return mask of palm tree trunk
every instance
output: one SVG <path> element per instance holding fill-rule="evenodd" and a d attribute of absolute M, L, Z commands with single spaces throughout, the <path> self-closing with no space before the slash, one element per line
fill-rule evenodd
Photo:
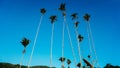
<path fill-rule="evenodd" d="M 76 39 L 77 39 L 78 49 L 78 53 L 81 65 L 81 68 L 82 68 L 82 57 L 81 54 L 82 56 L 81 51 L 79 40 L 78 37 L 78 31 L 76 27 L 75 27 Z"/>
<path fill-rule="evenodd" d="M 54 29 L 54 22 L 52 25 L 52 32 L 51 39 L 50 52 L 50 68 L 52 68 L 52 53 L 53 41 Z"/>
<path fill-rule="evenodd" d="M 88 36 L 88 40 L 89 44 L 90 55 L 91 57 L 90 56 L 90 61 L 93 62 L 92 59 L 92 53 L 91 40 L 89 31 L 89 27 L 87 23 L 86 27 L 87 32 Z M 90 22 L 86 22 L 88 23 Z"/>
<path fill-rule="evenodd" d="M 64 25 L 65 21 L 65 15 L 64 17 L 63 25 L 62 32 L 62 59 L 64 56 L 64 36 L 65 24 Z M 64 62 L 62 62 L 62 66 L 64 66 Z"/>
<path fill-rule="evenodd" d="M 28 68 L 30 68 L 30 66 L 29 66 L 32 60 L 32 55 L 33 57 L 34 50 L 36 43 L 39 32 L 42 21 L 43 17 L 43 15 L 41 15 L 39 24 L 38 25 L 38 26 L 35 37 L 34 42 L 32 49 L 32 50 L 28 64 Z"/>
<path fill-rule="evenodd" d="M 95 48 L 94 41 L 92 34 L 92 32 L 91 28 L 90 23 L 87 23 L 89 28 L 90 36 L 92 43 L 92 48 L 93 48 L 96 61 L 98 67 L 101 67 L 99 65 L 97 56 Z"/>
<path fill-rule="evenodd" d="M 20 67 L 18 68 L 21 68 L 22 62 L 24 59 L 24 57 L 25 53 L 22 53 L 22 55 L 20 63 Z"/>
<path fill-rule="evenodd" d="M 72 53 L 74 58 L 75 68 L 77 68 L 77 67 L 76 64 L 77 66 L 76 59 L 74 49 L 72 42 L 70 33 L 68 24 L 66 20 L 66 19 L 65 17 L 65 21 L 68 34 L 69 38 L 70 44 L 72 51 Z"/>

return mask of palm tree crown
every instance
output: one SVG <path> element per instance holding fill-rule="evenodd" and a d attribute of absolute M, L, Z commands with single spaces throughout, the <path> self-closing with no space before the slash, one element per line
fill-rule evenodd
<path fill-rule="evenodd" d="M 59 10 L 64 11 L 66 10 L 65 5 L 67 4 L 64 3 L 60 5 Z"/>
<path fill-rule="evenodd" d="M 64 63 L 65 59 L 64 57 L 60 57 L 59 59 L 62 63 L 63 61 Z"/>
<path fill-rule="evenodd" d="M 87 21 L 89 21 L 90 17 L 90 15 L 86 13 L 84 16 L 84 19 Z"/>
<path fill-rule="evenodd" d="M 51 21 L 52 25 L 57 19 L 57 16 L 54 15 L 49 17 Z"/>
<path fill-rule="evenodd" d="M 65 6 L 67 5 L 64 3 L 62 3 L 59 8 L 60 11 L 62 11 L 63 16 L 66 16 L 65 10 L 66 10 Z"/>
<path fill-rule="evenodd" d="M 67 64 L 70 65 L 71 64 L 71 60 L 69 59 L 67 59 Z"/>
<path fill-rule="evenodd" d="M 78 21 L 76 22 L 75 23 L 75 27 L 77 28 L 79 23 L 81 22 Z"/>
<path fill-rule="evenodd" d="M 23 38 L 21 42 L 21 43 L 25 48 L 30 42 L 30 40 L 26 38 Z"/>
<path fill-rule="evenodd" d="M 78 63 L 77 66 L 78 67 L 80 68 L 81 67 L 81 63 Z"/>
<path fill-rule="evenodd" d="M 81 42 L 82 41 L 84 37 L 80 35 L 78 35 L 79 42 Z"/>
<path fill-rule="evenodd" d="M 71 15 L 72 19 L 73 20 L 78 18 L 78 13 L 74 13 Z"/>
<path fill-rule="evenodd" d="M 44 8 L 40 9 L 40 12 L 43 14 L 47 13 L 46 12 L 46 10 L 47 9 Z"/>

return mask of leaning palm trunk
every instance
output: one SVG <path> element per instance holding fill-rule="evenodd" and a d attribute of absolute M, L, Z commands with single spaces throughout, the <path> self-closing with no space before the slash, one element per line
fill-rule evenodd
<path fill-rule="evenodd" d="M 101 67 L 99 65 L 97 56 L 95 48 L 94 41 L 92 34 L 92 30 L 91 29 L 89 21 L 87 24 L 89 29 L 90 36 L 92 44 L 92 49 L 94 50 L 95 60 L 95 61 L 97 65 L 97 67 Z"/>
<path fill-rule="evenodd" d="M 50 52 L 50 68 L 52 68 L 52 53 L 53 41 L 54 29 L 54 22 L 52 25 L 52 32 L 51 39 Z"/>
<path fill-rule="evenodd" d="M 77 39 L 78 49 L 78 53 L 81 65 L 81 68 L 82 68 L 82 57 L 81 53 L 79 40 L 78 37 L 78 32 L 77 27 L 75 27 L 76 39 Z"/>
<path fill-rule="evenodd" d="M 67 22 L 65 17 L 65 21 L 68 34 L 69 38 L 70 44 L 72 51 L 73 56 L 74 58 L 75 68 L 77 68 L 77 67 L 76 64 L 77 66 L 76 62 L 76 58 L 73 45 L 72 42 L 69 29 L 68 23 Z"/>
<path fill-rule="evenodd" d="M 40 20 L 36 33 L 33 46 L 32 49 L 32 50 L 28 64 L 28 68 L 30 68 L 30 66 L 29 66 L 32 60 L 32 55 L 33 57 L 34 50 L 36 43 L 39 32 L 41 24 L 43 17 L 43 15 L 41 15 Z"/>

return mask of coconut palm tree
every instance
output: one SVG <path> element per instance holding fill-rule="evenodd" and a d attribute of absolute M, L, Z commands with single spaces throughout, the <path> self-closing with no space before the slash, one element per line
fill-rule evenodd
<path fill-rule="evenodd" d="M 63 63 L 65 60 L 65 58 L 64 57 L 60 57 L 59 60 L 60 61 Z M 64 68 L 66 66 L 62 65 L 62 68 Z"/>
<path fill-rule="evenodd" d="M 21 68 L 22 63 L 24 56 L 24 55 L 26 52 L 26 48 L 27 46 L 30 42 L 30 40 L 26 38 L 23 38 L 21 42 L 22 46 L 23 44 L 24 49 L 22 53 L 22 56 L 20 64 L 20 68 Z"/>
<path fill-rule="evenodd" d="M 90 17 L 90 15 L 86 13 L 84 16 L 84 20 L 87 21 L 89 21 Z"/>
<path fill-rule="evenodd" d="M 77 28 L 79 23 L 81 22 L 78 21 L 74 23 L 76 28 Z"/>
<path fill-rule="evenodd" d="M 82 41 L 84 37 L 80 35 L 78 35 L 79 42 L 81 42 Z"/>
<path fill-rule="evenodd" d="M 40 18 L 40 20 L 36 31 L 36 35 L 35 36 L 33 45 L 32 50 L 28 64 L 28 68 L 31 68 L 29 66 L 31 62 L 34 51 L 34 49 L 36 45 L 37 38 L 39 33 L 40 27 L 42 22 L 43 16 L 46 12 L 46 10 L 47 9 L 43 8 L 41 9 L 40 10 L 41 15 L 42 14 Z"/>
<path fill-rule="evenodd" d="M 72 51 L 72 53 L 74 58 L 75 66 L 76 64 L 76 59 L 74 51 L 74 49 L 71 38 L 69 28 L 68 24 L 66 20 L 66 7 L 65 9 L 66 4 L 64 3 L 60 5 L 59 10 L 62 11 L 63 17 L 64 15 L 64 19 L 63 26 L 65 22 L 66 26 L 69 38 L 70 44 Z M 62 54 L 63 52 L 63 47 L 65 46 L 62 46 Z M 63 28 L 63 33 L 64 31 L 64 26 Z M 61 64 L 64 65 L 64 63 Z M 64 36 L 63 35 L 63 37 L 64 37 Z"/>
<path fill-rule="evenodd" d="M 74 13 L 71 15 L 72 19 L 73 20 L 74 20 L 78 18 L 78 13 Z"/>
<path fill-rule="evenodd" d="M 77 66 L 79 68 L 81 67 L 81 63 L 78 63 Z"/>
<path fill-rule="evenodd" d="M 78 17 L 78 13 L 74 13 L 72 14 L 71 15 L 73 21 L 74 19 L 75 23 L 74 22 L 75 26 L 75 30 L 77 42 L 78 49 L 78 53 L 80 61 L 82 63 L 82 58 L 80 45 L 78 35 L 79 37 L 78 32 L 78 27 L 77 29 L 79 22 L 78 20 L 77 22 Z M 82 65 L 82 64 L 81 64 L 81 65 Z"/>
<path fill-rule="evenodd" d="M 67 59 L 68 68 L 70 68 L 71 60 L 69 59 Z"/>
<path fill-rule="evenodd" d="M 55 15 L 51 16 L 48 18 L 51 20 L 52 28 L 52 32 L 51 39 L 50 52 L 50 68 L 52 68 L 52 51 L 53 41 L 53 37 L 54 27 L 54 23 L 57 19 L 57 16 Z"/>
<path fill-rule="evenodd" d="M 40 12 L 43 14 L 47 13 L 46 12 L 46 10 L 47 9 L 44 8 L 40 9 Z"/>
<path fill-rule="evenodd" d="M 63 5 L 62 3 L 58 9 L 61 11 L 64 18 L 63 23 L 63 25 L 62 28 L 63 26 L 62 31 L 62 57 L 64 57 L 64 33 L 65 27 L 66 15 L 66 6 L 64 2 Z M 62 62 L 62 66 L 64 66 L 64 62 Z"/>
<path fill-rule="evenodd" d="M 65 10 L 66 12 L 66 6 L 65 8 L 66 4 L 64 3 L 62 3 L 59 8 L 60 11 L 62 11 L 63 16 L 66 16 Z"/>

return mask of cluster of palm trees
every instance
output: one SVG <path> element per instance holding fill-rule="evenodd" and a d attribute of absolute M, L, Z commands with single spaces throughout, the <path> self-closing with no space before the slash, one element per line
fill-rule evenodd
<path fill-rule="evenodd" d="M 76 58 L 74 50 L 74 47 L 72 43 L 70 32 L 68 24 L 66 18 L 66 6 L 65 8 L 66 4 L 64 2 L 63 5 L 62 3 L 58 9 L 62 12 L 62 16 L 64 17 L 62 29 L 62 57 L 59 58 L 59 60 L 60 60 L 62 64 L 62 68 L 66 67 L 64 65 L 64 61 L 65 63 L 66 58 L 64 58 L 64 35 L 65 27 L 67 28 L 68 36 L 69 36 L 70 46 L 72 51 L 73 59 L 74 57 L 74 62 L 76 67 L 74 68 L 82 68 L 82 64 L 85 59 L 82 58 L 81 47 L 80 43 L 83 41 L 84 37 L 80 34 L 79 34 L 78 30 L 78 26 L 80 22 L 78 21 L 77 21 L 79 17 L 78 18 L 78 13 L 75 13 L 71 14 L 71 17 L 74 22 L 76 38 L 78 46 L 78 47 L 79 63 L 76 62 Z M 96 56 L 95 46 L 94 48 L 94 43 L 91 30 L 89 22 L 90 18 L 90 15 L 88 14 L 86 14 L 82 17 L 86 20 L 84 21 L 87 21 L 87 29 L 89 41 L 89 45 L 90 44 L 90 39 L 92 40 L 92 46 L 90 45 L 89 46 L 91 54 L 90 52 L 90 55 L 88 55 L 88 58 L 92 58 L 92 47 L 93 49 Z M 40 16 L 40 21 L 38 25 L 38 26 L 34 40 L 34 44 L 33 45 L 32 50 L 29 61 L 28 66 L 28 68 L 29 68 L 29 66 L 32 60 L 32 55 L 33 57 L 34 50 L 36 43 L 37 39 L 40 29 L 40 28 L 44 14 L 46 13 L 46 9 L 45 8 L 41 8 L 43 9 L 40 9 L 41 17 Z M 51 37 L 50 52 L 50 68 L 52 68 L 52 52 L 53 48 L 52 50 L 53 45 L 54 29 L 54 25 L 56 20 L 57 22 L 57 15 L 53 15 L 48 18 L 50 19 L 52 26 L 52 32 Z M 30 40 L 26 38 L 23 38 L 23 40 L 21 42 L 24 47 L 22 59 L 20 63 L 20 68 L 21 68 L 21 66 L 24 55 L 26 51 L 26 47 L 30 42 Z M 71 60 L 69 59 L 67 59 L 68 68 L 70 68 Z M 96 57 L 96 63 L 97 61 L 97 55 Z M 90 67 L 92 68 L 92 66 Z"/>

